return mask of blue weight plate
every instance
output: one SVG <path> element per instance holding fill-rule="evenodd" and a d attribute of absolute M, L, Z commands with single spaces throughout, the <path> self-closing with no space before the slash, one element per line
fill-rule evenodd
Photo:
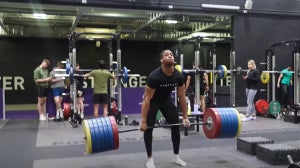
<path fill-rule="evenodd" d="M 101 120 L 103 131 L 103 151 L 105 151 L 109 150 L 109 147 L 108 142 L 109 144 L 108 139 L 108 137 L 107 139 L 108 135 L 107 124 L 105 120 L 105 117 L 102 117 L 98 119 Z"/>
<path fill-rule="evenodd" d="M 222 109 L 220 110 L 222 111 L 224 118 L 224 127 L 223 131 L 224 129 L 223 136 L 221 137 L 226 138 L 227 136 L 230 128 L 229 124 L 230 126 L 230 119 L 228 114 L 226 110 Z"/>
<path fill-rule="evenodd" d="M 96 119 L 92 119 L 93 127 L 94 125 L 95 140 L 93 144 L 94 147 L 95 145 L 95 151 L 93 151 L 93 153 L 97 153 L 101 151 L 100 148 L 100 147 L 99 143 L 98 143 L 101 137 L 100 136 L 99 134 L 100 130 L 99 132 L 99 127 Z"/>
<path fill-rule="evenodd" d="M 98 142 L 100 147 L 100 151 L 102 152 L 105 151 L 106 146 L 105 135 L 106 137 L 105 132 L 105 126 L 102 122 L 102 119 L 101 118 L 97 118 L 97 120 L 99 127 L 100 132 L 99 130 L 99 132 L 100 138 Z"/>
<path fill-rule="evenodd" d="M 236 137 L 236 136 L 238 129 L 238 123 L 239 125 L 238 121 L 238 117 L 236 113 L 234 108 L 230 108 L 231 110 L 231 114 L 233 119 L 232 126 L 232 130 L 230 138 L 231 137 Z"/>
<path fill-rule="evenodd" d="M 91 153 L 94 153 L 96 150 L 96 143 L 95 145 L 96 140 L 94 126 L 92 120 L 93 119 L 89 120 L 88 119 L 88 123 L 90 128 L 91 139 L 92 143 L 91 142 L 92 146 L 92 150 Z"/>
<path fill-rule="evenodd" d="M 230 117 L 226 109 L 223 108 L 222 110 L 224 114 L 225 122 L 226 120 L 224 127 L 224 134 L 223 138 L 227 138 L 230 131 Z"/>
<path fill-rule="evenodd" d="M 231 126 L 232 120 L 230 112 L 228 109 L 228 108 L 224 109 L 223 109 L 226 114 L 227 118 L 227 127 L 226 131 L 227 129 L 226 133 L 225 138 L 229 137 L 231 132 Z"/>
<path fill-rule="evenodd" d="M 234 115 L 235 115 L 235 113 L 232 108 L 228 108 L 228 113 L 230 116 L 230 130 L 228 136 L 230 138 L 234 137 L 236 134 L 235 127 L 236 129 L 236 119 Z"/>
<path fill-rule="evenodd" d="M 233 117 L 231 108 L 227 108 L 226 111 L 228 115 L 229 121 L 228 130 L 227 134 L 228 133 L 226 137 L 230 138 L 231 137 L 232 137 L 234 126 L 233 127 L 234 121 L 234 115 Z"/>
<path fill-rule="evenodd" d="M 111 122 L 109 117 L 106 117 L 105 120 L 107 124 L 107 128 L 108 132 L 107 130 L 108 136 L 107 135 L 108 144 L 108 149 L 110 150 L 114 150 L 114 140 L 112 127 Z"/>
<path fill-rule="evenodd" d="M 124 65 L 122 72 L 123 75 L 122 78 L 123 83 L 127 83 L 128 79 L 128 70 Z"/>
<path fill-rule="evenodd" d="M 224 136 L 225 130 L 224 130 L 226 125 L 225 116 L 225 115 L 220 108 L 217 108 L 218 113 L 220 114 L 221 122 L 221 127 L 220 132 L 218 138 L 223 138 Z"/>

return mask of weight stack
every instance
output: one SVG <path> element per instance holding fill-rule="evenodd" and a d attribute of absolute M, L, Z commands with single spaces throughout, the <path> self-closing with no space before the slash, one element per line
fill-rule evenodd
<path fill-rule="evenodd" d="M 258 158 L 269 163 L 273 165 L 280 165 L 289 164 L 289 162 L 287 158 L 287 155 L 289 155 L 293 158 L 294 162 L 296 162 L 300 160 L 300 149 L 284 144 L 258 144 L 256 150 L 256 154 L 257 158 Z"/>
<path fill-rule="evenodd" d="M 256 149 L 258 144 L 271 144 L 275 142 L 272 140 L 261 137 L 239 137 L 237 140 L 237 150 L 241 151 L 248 154 L 255 155 L 256 155 Z"/>

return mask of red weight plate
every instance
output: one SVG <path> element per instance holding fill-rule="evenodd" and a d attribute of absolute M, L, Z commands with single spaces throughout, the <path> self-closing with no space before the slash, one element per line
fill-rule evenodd
<path fill-rule="evenodd" d="M 204 133 L 205 134 L 207 138 L 211 139 L 218 138 L 221 128 L 222 124 L 221 119 L 221 117 L 217 110 L 217 108 L 209 108 L 204 112 L 203 121 L 204 122 L 211 122 L 211 123 L 207 125 L 203 125 L 203 129 Z"/>
<path fill-rule="evenodd" d="M 266 100 L 262 99 L 258 99 L 260 100 L 257 100 L 255 104 L 255 108 L 257 112 L 263 115 L 266 115 L 268 112 L 269 104 Z"/>
<path fill-rule="evenodd" d="M 117 106 L 115 101 L 112 101 L 111 109 L 113 114 L 115 114 L 117 111 Z"/>
<path fill-rule="evenodd" d="M 70 103 L 63 103 L 63 114 L 66 119 L 68 119 L 70 116 L 71 107 Z"/>
<path fill-rule="evenodd" d="M 114 148 L 115 150 L 119 148 L 119 137 L 118 128 L 115 118 L 113 116 L 109 116 L 109 117 L 112 127 L 114 139 Z"/>

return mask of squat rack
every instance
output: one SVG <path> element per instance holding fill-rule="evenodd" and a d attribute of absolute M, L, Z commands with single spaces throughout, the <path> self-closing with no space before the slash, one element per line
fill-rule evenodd
<path fill-rule="evenodd" d="M 120 38 L 120 34 L 110 33 L 88 33 L 82 32 L 80 33 L 76 32 L 72 32 L 69 39 L 69 53 L 70 69 L 74 71 L 75 71 L 76 65 L 76 42 L 79 38 L 82 35 L 86 34 L 103 35 L 107 35 L 111 37 L 107 38 L 97 38 L 97 40 L 104 40 L 108 41 L 109 59 L 109 64 L 111 68 L 113 65 L 112 40 L 116 38 L 117 48 L 117 66 L 115 71 L 116 75 L 117 76 L 121 75 L 121 57 Z M 77 124 L 78 120 L 75 115 L 78 115 L 77 108 L 77 89 L 76 82 L 71 82 L 70 85 L 70 97 L 71 103 L 70 101 L 71 111 L 71 122 L 70 122 L 73 127 L 77 127 Z M 121 78 L 117 78 L 117 87 L 116 85 L 117 93 L 117 99 L 118 111 L 116 117 L 118 124 L 121 120 L 122 103 L 121 90 Z M 114 99 L 115 97 L 115 93 L 113 87 L 113 82 L 111 78 L 110 83 L 110 97 L 111 95 Z"/>

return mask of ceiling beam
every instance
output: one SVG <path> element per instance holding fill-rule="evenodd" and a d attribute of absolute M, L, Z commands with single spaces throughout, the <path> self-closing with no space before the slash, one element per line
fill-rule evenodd
<path fill-rule="evenodd" d="M 72 23 L 72 25 L 69 31 L 69 35 L 70 34 L 74 31 L 77 26 L 77 25 L 79 22 L 82 16 L 84 11 L 82 10 L 84 9 L 80 8 L 79 9 L 77 13 L 77 16 L 75 18 Z"/>

